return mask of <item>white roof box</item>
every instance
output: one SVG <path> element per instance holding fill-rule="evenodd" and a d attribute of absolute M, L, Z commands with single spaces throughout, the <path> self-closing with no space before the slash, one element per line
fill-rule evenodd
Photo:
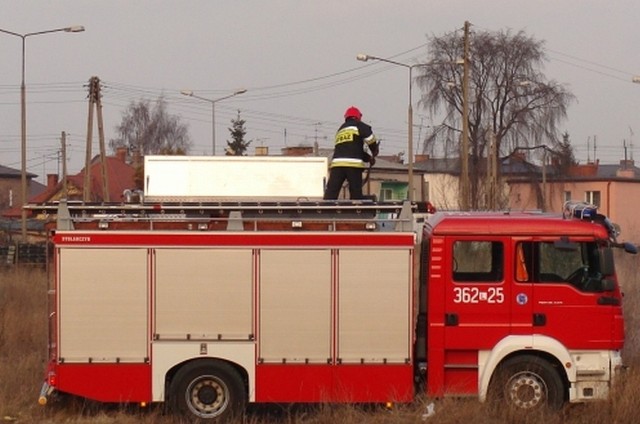
<path fill-rule="evenodd" d="M 323 196 L 328 169 L 328 162 L 326 157 L 275 157 L 221 156 L 148 156 L 144 157 L 144 193 L 146 201 L 225 201 L 270 200 L 279 199 L 290 201 L 320 200 Z"/>

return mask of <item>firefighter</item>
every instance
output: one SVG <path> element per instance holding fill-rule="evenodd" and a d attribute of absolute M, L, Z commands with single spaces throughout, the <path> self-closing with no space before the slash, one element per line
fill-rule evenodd
<path fill-rule="evenodd" d="M 344 115 L 345 120 L 336 133 L 334 151 L 330 166 L 330 173 L 324 196 L 326 200 L 337 199 L 343 183 L 347 181 L 349 185 L 350 199 L 362 199 L 362 176 L 367 164 L 372 167 L 379 152 L 379 143 L 373 133 L 372 128 L 361 120 L 362 114 L 357 107 L 351 106 L 346 111 Z"/>

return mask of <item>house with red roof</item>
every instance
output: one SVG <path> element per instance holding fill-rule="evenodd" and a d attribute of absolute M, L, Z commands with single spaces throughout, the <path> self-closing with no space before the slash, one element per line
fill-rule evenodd
<path fill-rule="evenodd" d="M 108 190 L 108 197 L 105 193 L 104 188 L 105 187 L 101 159 L 99 155 L 93 158 L 88 168 L 82 169 L 78 174 L 67 176 L 65 180 L 61 180 L 57 174 L 47 174 L 47 184 L 45 188 L 28 199 L 28 203 L 35 204 L 58 201 L 62 198 L 82 201 L 85 187 L 85 172 L 89 172 L 89 202 L 96 203 L 105 201 L 116 202 L 123 200 L 125 190 L 132 190 L 136 188 L 135 178 L 138 161 L 134 158 L 129 158 L 125 147 L 117 150 L 116 156 L 105 156 L 105 173 Z M 2 211 L 2 217 L 11 220 L 21 220 L 20 205 L 14 202 L 12 207 Z"/>

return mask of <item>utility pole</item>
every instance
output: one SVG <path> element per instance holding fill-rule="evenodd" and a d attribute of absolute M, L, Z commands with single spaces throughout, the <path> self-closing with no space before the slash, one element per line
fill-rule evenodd
<path fill-rule="evenodd" d="M 63 193 L 63 198 L 68 199 L 67 171 L 66 162 L 67 159 L 66 154 L 66 132 L 62 130 L 61 137 L 61 143 L 62 165 L 62 171 Z"/>
<path fill-rule="evenodd" d="M 547 153 L 547 149 L 546 145 L 543 145 L 542 164 L 542 210 L 544 213 L 547 209 L 547 194 L 546 173 Z"/>
<path fill-rule="evenodd" d="M 83 202 L 90 202 L 90 189 L 91 181 L 90 168 L 92 152 L 91 151 L 92 143 L 93 121 L 95 89 L 94 86 L 94 77 L 92 77 L 89 82 L 88 122 L 87 129 L 87 134 L 85 152 L 85 165 L 84 170 L 83 193 Z"/>
<path fill-rule="evenodd" d="M 106 152 L 104 132 L 104 127 L 102 111 L 101 96 L 101 88 L 99 79 L 95 76 L 96 82 L 96 93 L 95 100 L 97 115 L 97 117 L 101 163 L 102 183 L 103 197 L 103 201 L 110 202 L 110 195 L 107 167 L 106 156 Z"/>
<path fill-rule="evenodd" d="M 323 124 L 321 122 L 317 122 L 313 124 L 315 127 L 314 144 L 314 146 L 317 146 L 318 144 L 318 126 L 319 126 Z"/>
<path fill-rule="evenodd" d="M 498 184 L 499 166 L 499 156 L 498 141 L 494 132 L 492 135 L 493 138 L 492 143 L 492 172 L 493 180 L 492 178 L 493 190 L 493 197 L 492 195 L 493 203 L 492 207 L 495 211 L 498 207 L 498 198 L 499 188 Z"/>
<path fill-rule="evenodd" d="M 469 134 L 468 119 L 469 121 L 469 71 L 469 22 L 465 20 L 464 27 L 464 42 L 463 65 L 463 82 L 462 93 L 463 97 L 462 102 L 463 111 L 462 115 L 462 145 L 460 154 L 461 166 L 461 179 L 460 183 L 461 199 L 460 205 L 461 209 L 465 211 L 469 209 L 469 166 L 468 162 Z"/>
<path fill-rule="evenodd" d="M 89 86 L 89 102 L 87 135 L 86 146 L 85 169 L 83 197 L 84 202 L 91 201 L 91 156 L 93 124 L 93 116 L 94 104 L 97 113 L 101 167 L 102 180 L 103 202 L 110 202 L 109 186 L 108 181 L 108 175 L 106 165 L 106 154 L 101 99 L 101 89 L 99 77 L 94 76 L 90 79 Z"/>
<path fill-rule="evenodd" d="M 498 182 L 498 153 L 496 136 L 494 130 L 489 130 L 490 142 L 490 150 L 487 156 L 487 194 L 488 210 L 497 210 Z"/>

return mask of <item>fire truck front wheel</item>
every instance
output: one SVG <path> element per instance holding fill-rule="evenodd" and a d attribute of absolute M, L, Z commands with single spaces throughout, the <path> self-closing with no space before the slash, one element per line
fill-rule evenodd
<path fill-rule="evenodd" d="M 498 369 L 491 382 L 489 395 L 491 400 L 499 402 L 505 402 L 515 410 L 526 411 L 540 410 L 546 408 L 554 410 L 560 409 L 565 401 L 565 387 L 559 374 L 549 362 L 541 358 L 530 355 L 523 355 L 506 360 Z"/>
<path fill-rule="evenodd" d="M 244 411 L 246 400 L 244 385 L 238 373 L 228 364 L 218 361 L 195 361 L 185 365 L 175 374 L 170 386 L 170 404 L 172 409 L 179 414 L 193 417 L 197 419 L 224 422 L 233 416 L 241 415 Z"/>

